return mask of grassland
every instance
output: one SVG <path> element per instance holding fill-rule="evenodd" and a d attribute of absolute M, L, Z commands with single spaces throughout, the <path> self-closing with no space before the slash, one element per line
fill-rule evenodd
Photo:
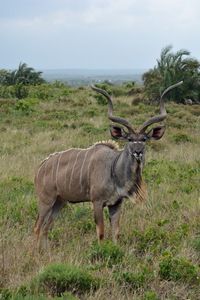
<path fill-rule="evenodd" d="M 110 139 L 107 115 L 107 107 L 101 98 L 94 97 L 94 93 L 88 88 L 70 88 L 64 85 L 51 85 L 29 88 L 28 98 L 20 100 L 10 98 L 0 99 L 0 238 L 0 299 L 86 299 L 90 300 L 107 299 L 123 300 L 127 299 L 156 300 L 198 300 L 200 284 L 200 196 L 199 192 L 200 170 L 199 134 L 200 130 L 200 105 L 187 106 L 170 103 L 166 104 L 168 115 L 166 122 L 166 133 L 160 141 L 147 144 L 146 163 L 144 175 L 148 191 L 148 199 L 145 203 L 135 206 L 128 201 L 123 202 L 121 222 L 121 235 L 118 245 L 114 246 L 110 240 L 108 213 L 105 208 L 106 241 L 99 247 L 96 242 L 96 234 L 91 205 L 87 203 L 74 205 L 66 204 L 49 235 L 50 245 L 49 250 L 36 259 L 33 253 L 33 228 L 37 213 L 37 200 L 35 196 L 33 181 L 35 169 L 43 159 L 51 153 L 74 147 L 87 147 L 98 141 Z M 135 95 L 129 96 L 125 87 L 113 87 L 115 114 L 125 117 L 137 127 L 145 120 L 159 112 L 158 107 L 149 106 L 144 102 L 133 105 Z"/>

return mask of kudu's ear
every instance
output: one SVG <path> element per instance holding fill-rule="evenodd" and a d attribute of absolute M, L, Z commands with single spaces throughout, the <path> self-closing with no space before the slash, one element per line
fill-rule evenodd
<path fill-rule="evenodd" d="M 147 134 L 147 138 L 149 139 L 153 138 L 151 139 L 159 140 L 163 135 L 165 131 L 165 127 L 163 126 L 159 126 L 152 128 Z"/>
<path fill-rule="evenodd" d="M 110 132 L 113 138 L 118 139 L 126 139 L 128 135 L 128 133 L 120 126 L 111 125 L 110 128 Z"/>

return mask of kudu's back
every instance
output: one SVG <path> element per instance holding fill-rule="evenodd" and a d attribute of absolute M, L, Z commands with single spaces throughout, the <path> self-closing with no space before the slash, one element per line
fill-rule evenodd
<path fill-rule="evenodd" d="M 40 201 L 49 204 L 53 203 L 58 196 L 64 201 L 76 203 L 76 202 L 93 201 L 94 197 L 102 197 L 106 198 L 110 197 L 112 190 L 110 179 L 110 171 L 112 163 L 117 154 L 117 150 L 113 149 L 109 143 L 99 143 L 87 149 L 70 149 L 66 151 L 55 153 L 46 158 L 40 165 L 36 172 L 35 179 L 35 189 Z"/>

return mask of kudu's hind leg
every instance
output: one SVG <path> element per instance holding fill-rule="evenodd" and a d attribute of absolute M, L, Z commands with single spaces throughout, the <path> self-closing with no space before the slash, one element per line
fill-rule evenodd
<path fill-rule="evenodd" d="M 111 206 L 108 206 L 109 212 L 110 221 L 111 227 L 112 238 L 114 243 L 117 244 L 117 243 L 119 236 L 119 229 L 120 213 L 121 205 L 122 201 L 120 201 L 116 204 Z"/>
<path fill-rule="evenodd" d="M 39 208 L 39 212 L 38 217 L 35 224 L 34 231 L 35 251 L 37 251 L 41 240 L 42 240 L 43 245 L 41 245 L 45 248 L 47 248 L 48 233 L 49 228 L 53 221 L 57 216 L 62 207 L 63 207 L 64 203 L 58 196 L 52 205 L 50 206 L 46 204 L 42 203 Z"/>
<path fill-rule="evenodd" d="M 47 221 L 48 220 L 51 213 L 51 206 L 50 206 L 46 204 L 42 203 L 42 206 L 39 202 L 39 211 L 37 219 L 35 223 L 34 230 L 34 248 L 35 252 L 37 252 L 40 245 L 41 239 L 42 238 L 44 234 L 43 232 L 44 226 Z"/>
<path fill-rule="evenodd" d="M 103 240 L 104 238 L 104 226 L 103 213 L 103 209 L 102 204 L 97 202 L 93 202 L 94 212 L 94 218 L 96 225 L 96 229 L 98 241 L 99 245 Z"/>

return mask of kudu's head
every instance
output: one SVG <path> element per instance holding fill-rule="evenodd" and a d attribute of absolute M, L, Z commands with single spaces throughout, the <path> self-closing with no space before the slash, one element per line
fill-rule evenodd
<path fill-rule="evenodd" d="M 113 104 L 109 94 L 105 91 L 94 86 L 91 86 L 92 89 L 99 93 L 100 93 L 106 97 L 108 101 L 108 118 L 115 123 L 121 124 L 121 125 L 125 126 L 127 130 L 124 130 L 124 128 L 118 125 L 111 125 L 110 130 L 112 137 L 116 139 L 127 140 L 127 146 L 131 155 L 134 156 L 137 161 L 141 161 L 144 159 L 145 149 L 146 142 L 151 139 L 158 140 L 163 136 L 165 129 L 166 128 L 162 125 L 157 126 L 148 131 L 148 127 L 153 124 L 163 121 L 167 117 L 167 113 L 164 106 L 164 101 L 163 99 L 164 95 L 172 89 L 182 84 L 182 80 L 181 82 L 175 84 L 169 87 L 165 90 L 161 96 L 160 103 L 160 115 L 151 118 L 144 123 L 139 130 L 134 130 L 132 126 L 126 119 L 113 115 Z"/>

